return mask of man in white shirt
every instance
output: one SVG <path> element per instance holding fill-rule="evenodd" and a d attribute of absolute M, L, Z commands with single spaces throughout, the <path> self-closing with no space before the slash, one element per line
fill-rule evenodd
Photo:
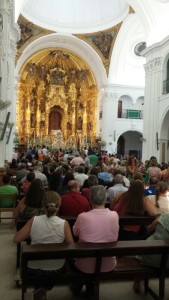
<path fill-rule="evenodd" d="M 77 168 L 77 172 L 74 173 L 74 178 L 78 183 L 81 189 L 81 187 L 82 187 L 85 180 L 88 179 L 88 175 L 84 174 L 84 167 L 82 166 L 78 166 Z"/>
<path fill-rule="evenodd" d="M 107 200 L 111 201 L 118 195 L 122 193 L 127 191 L 128 189 L 128 188 L 124 186 L 124 184 L 123 175 L 119 174 L 117 174 L 114 178 L 114 185 L 108 189 L 106 194 Z"/>

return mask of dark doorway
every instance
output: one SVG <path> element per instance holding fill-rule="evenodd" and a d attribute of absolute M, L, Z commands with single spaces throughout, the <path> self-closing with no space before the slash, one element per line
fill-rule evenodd
<path fill-rule="evenodd" d="M 57 130 L 61 129 L 61 115 L 58 111 L 54 110 L 50 113 L 49 118 L 49 130 Z"/>
<path fill-rule="evenodd" d="M 123 136 L 120 136 L 118 140 L 117 147 L 117 151 L 118 157 L 124 156 L 125 152 L 125 140 Z"/>
<path fill-rule="evenodd" d="M 136 150 L 129 150 L 129 156 L 133 156 L 137 158 L 138 158 L 138 151 Z"/>

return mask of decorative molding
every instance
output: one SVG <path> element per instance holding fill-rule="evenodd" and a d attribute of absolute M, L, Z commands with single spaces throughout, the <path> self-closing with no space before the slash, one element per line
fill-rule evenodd
<path fill-rule="evenodd" d="M 160 67 L 162 62 L 162 57 L 157 57 L 153 59 L 148 61 L 144 66 L 146 74 L 146 75 L 156 72 L 158 70 L 159 70 Z"/>
<path fill-rule="evenodd" d="M 14 60 L 15 59 L 17 48 L 15 40 L 10 39 L 10 46 L 11 52 L 13 56 Z"/>

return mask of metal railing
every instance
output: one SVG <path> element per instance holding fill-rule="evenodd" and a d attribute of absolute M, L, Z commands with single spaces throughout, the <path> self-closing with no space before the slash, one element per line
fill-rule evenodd
<path fill-rule="evenodd" d="M 121 114 L 122 115 L 117 117 L 119 118 L 134 119 L 143 119 L 143 111 L 141 110 L 135 110 L 127 109 L 123 109 Z"/>

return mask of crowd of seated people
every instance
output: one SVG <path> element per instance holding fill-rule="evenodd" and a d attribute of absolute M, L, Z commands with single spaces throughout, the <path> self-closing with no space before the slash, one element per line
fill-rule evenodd
<path fill-rule="evenodd" d="M 138 216 L 144 215 L 157 216 L 160 212 L 162 221 L 162 215 L 169 211 L 168 206 L 169 197 L 168 174 L 168 164 L 166 164 L 164 170 L 155 157 L 150 158 L 146 163 L 140 162 L 133 156 L 129 157 L 125 157 L 121 160 L 113 155 L 109 155 L 103 157 L 90 149 L 89 153 L 86 149 L 79 150 L 79 153 L 71 151 L 71 159 L 68 159 L 69 152 L 66 157 L 64 151 L 60 150 L 60 154 L 52 153 L 41 147 L 40 151 L 44 153 L 44 158 L 38 160 L 38 155 L 31 155 L 30 148 L 28 153 L 17 163 L 16 172 L 20 176 L 16 183 L 21 183 L 23 189 L 27 182 L 27 187 L 24 193 L 24 197 L 20 202 L 14 213 L 15 217 L 21 216 L 28 219 L 35 215 L 48 215 L 51 210 L 50 221 L 57 213 L 60 217 L 65 216 L 77 217 L 73 232 L 80 240 L 91 241 L 88 235 L 97 236 L 96 240 L 92 238 L 92 242 L 101 241 L 104 234 L 105 241 L 109 242 L 117 239 L 122 240 L 146 239 L 150 234 L 150 230 L 139 225 L 129 225 L 119 229 L 117 224 L 119 216 L 131 215 Z M 106 238 L 109 231 L 109 224 L 105 223 L 104 218 L 113 219 L 116 225 L 116 232 L 111 233 L 111 239 Z M 82 226 L 84 223 L 90 225 L 85 234 Z M 44 205 L 46 197 L 50 196 L 50 205 Z M 111 205 L 110 209 L 104 207 L 105 201 L 109 201 Z M 59 200 L 57 206 L 54 206 L 56 193 Z M 27 235 L 30 234 L 29 230 L 35 221 L 30 221 Z M 46 223 L 46 216 L 38 219 Z M 28 170 L 22 178 L 23 172 L 18 171 Z M 21 240 L 17 234 L 16 242 Z M 23 215 L 25 211 L 31 213 Z M 78 268 L 77 261 L 74 266 Z M 79 291 L 83 287 L 78 287 Z M 78 269 L 85 271 L 84 269 Z"/>

